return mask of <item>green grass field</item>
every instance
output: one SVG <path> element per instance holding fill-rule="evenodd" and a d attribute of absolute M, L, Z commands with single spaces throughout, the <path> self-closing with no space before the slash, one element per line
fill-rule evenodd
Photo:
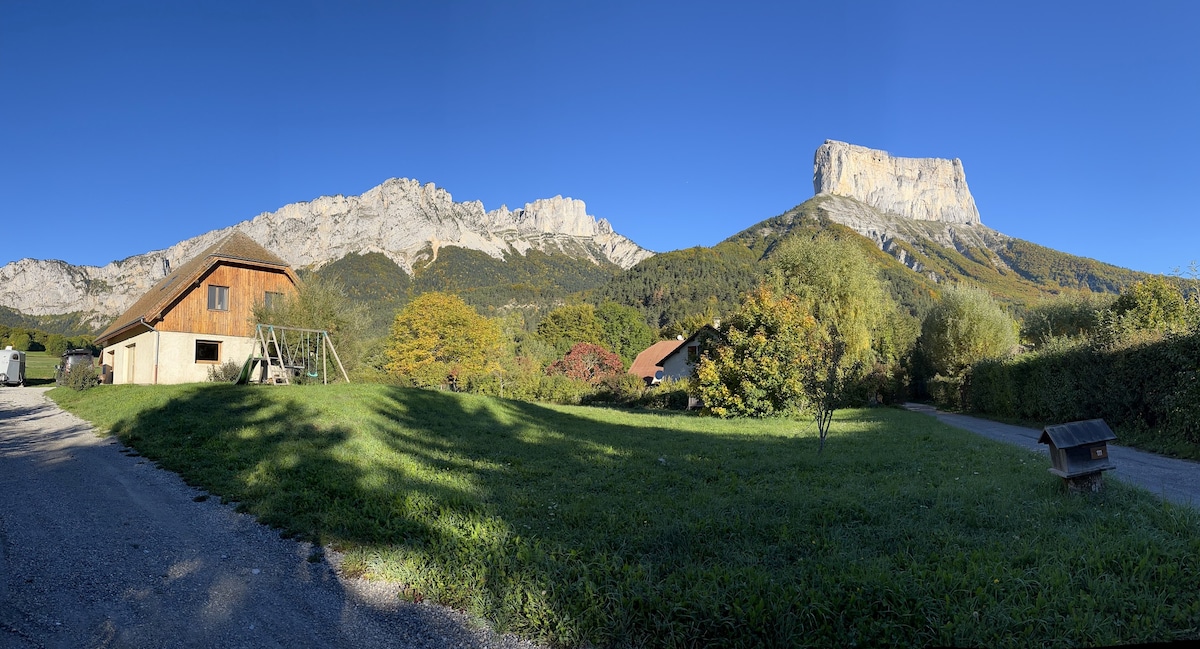
<path fill-rule="evenodd" d="M 59 388 L 50 393 L 62 406 L 112 432 L 160 465 L 291 534 L 331 544 L 345 553 L 349 572 L 403 582 L 405 595 L 466 609 L 505 631 L 564 646 L 875 646 L 879 645 L 1086 646 L 1200 637 L 1200 514 L 1111 480 L 1102 496 L 1066 496 L 1040 456 L 973 436 L 917 414 L 888 409 L 840 411 L 822 456 L 811 423 L 794 421 L 724 421 L 685 415 L 552 406 L 376 385 L 296 386 L 189 386 L 103 386 L 81 393 Z"/>
<path fill-rule="evenodd" d="M 26 384 L 31 385 L 43 385 L 53 383 L 55 376 L 55 367 L 62 359 L 58 356 L 54 356 L 42 351 L 26 352 Z"/>

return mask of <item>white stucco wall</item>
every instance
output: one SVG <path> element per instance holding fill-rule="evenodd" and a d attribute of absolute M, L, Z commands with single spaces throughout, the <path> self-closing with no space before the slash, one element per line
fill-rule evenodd
<path fill-rule="evenodd" d="M 172 384 L 207 381 L 209 368 L 215 364 L 195 361 L 196 340 L 221 343 L 218 364 L 232 360 L 240 365 L 253 351 L 256 342 L 251 337 L 227 336 L 173 332 L 156 332 L 150 331 L 111 345 L 102 351 L 100 362 L 113 365 L 113 384 Z"/>
<path fill-rule="evenodd" d="M 688 361 L 688 355 L 686 347 L 673 354 L 665 360 L 663 366 L 663 378 L 684 379 L 688 378 L 692 375 L 693 364 Z M 689 345 L 695 345 L 698 343 L 693 342 Z"/>

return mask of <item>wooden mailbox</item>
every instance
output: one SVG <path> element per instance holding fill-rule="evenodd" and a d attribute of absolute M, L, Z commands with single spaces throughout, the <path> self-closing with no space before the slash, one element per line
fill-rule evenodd
<path fill-rule="evenodd" d="M 1069 489 L 1075 491 L 1086 490 L 1095 492 L 1100 490 L 1102 485 L 1101 472 L 1116 468 L 1110 461 L 1108 450 L 1108 442 L 1117 438 L 1102 418 L 1045 427 L 1038 441 L 1049 445 L 1052 466 L 1048 471 L 1063 478 Z"/>

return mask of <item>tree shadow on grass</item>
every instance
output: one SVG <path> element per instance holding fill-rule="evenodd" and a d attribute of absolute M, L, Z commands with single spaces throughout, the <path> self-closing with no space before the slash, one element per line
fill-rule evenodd
<path fill-rule="evenodd" d="M 410 598 L 428 598 L 487 617 L 504 629 L 568 644 L 587 641 L 602 644 L 619 639 L 753 637 L 766 627 L 739 625 L 731 601 L 765 602 L 770 570 L 784 565 L 795 552 L 761 554 L 763 544 L 796 544 L 778 518 L 789 506 L 761 476 L 776 474 L 797 455 L 797 441 L 784 436 L 702 435 L 661 425 L 662 419 L 608 414 L 593 418 L 537 404 L 423 390 L 378 387 L 364 390 L 342 419 L 303 397 L 307 392 L 230 386 L 199 386 L 111 428 L 122 440 L 192 484 L 217 495 L 287 533 L 345 549 L 350 571 L 406 583 Z"/>
<path fill-rule="evenodd" d="M 297 537 L 318 542 L 345 541 L 359 543 L 394 542 L 417 530 L 397 527 L 393 521 L 368 515 L 344 515 L 376 504 L 369 495 L 379 490 L 372 484 L 379 469 L 356 459 L 353 447 L 360 432 L 344 425 L 332 424 L 299 395 L 269 388 L 203 385 L 188 390 L 159 407 L 142 411 L 134 419 L 117 422 L 111 429 L 121 440 L 167 469 L 180 474 L 187 483 L 215 494 L 264 522 Z M 436 485 L 410 484 L 400 476 L 390 476 L 396 491 L 418 489 L 440 500 L 450 500 L 456 495 Z"/>
<path fill-rule="evenodd" d="M 969 468 L 1006 467 L 1039 507 L 1059 507 L 1043 491 L 1044 476 L 1026 471 L 1017 454 L 948 430 L 883 431 L 879 415 L 843 420 L 832 450 L 817 458 L 815 437 L 791 434 L 805 427 L 745 422 L 716 427 L 685 417 L 555 407 L 479 396 L 381 386 L 306 386 L 288 389 L 202 385 L 114 427 L 115 432 L 161 465 L 287 532 L 344 549 L 351 572 L 402 582 L 410 599 L 423 597 L 482 615 L 506 630 L 567 645 L 660 645 L 933 644 L 954 641 L 943 629 L 979 626 L 944 595 L 995 579 L 972 555 L 994 557 L 996 540 L 1026 532 L 999 512 L 1012 512 L 1011 489 L 991 485 Z M 983 627 L 963 641 L 986 644 L 988 629 Z"/>
<path fill-rule="evenodd" d="M 698 433 L 677 423 L 690 417 L 641 415 L 596 409 L 596 416 L 531 403 L 418 390 L 387 389 L 370 405 L 384 423 L 382 438 L 395 453 L 415 458 L 439 470 L 459 472 L 470 484 L 471 502 L 446 503 L 442 513 L 491 520 L 493 537 L 437 538 L 427 560 L 449 582 L 471 586 L 467 592 L 438 593 L 440 597 L 482 608 L 490 617 L 561 642 L 684 644 L 735 642 L 790 645 L 801 638 L 796 561 L 813 553 L 809 534 L 800 533 L 814 512 L 796 502 L 797 492 L 787 484 L 817 465 L 814 440 L 779 434 Z"/>
<path fill-rule="evenodd" d="M 53 516 L 76 511 L 55 507 L 54 497 L 82 503 L 83 516 L 64 516 L 63 526 L 80 532 L 81 544 L 68 534 L 57 552 L 74 570 L 71 579 L 53 587 L 67 607 L 74 633 L 87 628 L 123 646 L 160 646 L 182 638 L 203 646 L 226 646 L 232 637 L 253 644 L 405 646 L 431 642 L 470 647 L 496 643 L 443 608 L 404 606 L 399 601 L 382 602 L 331 576 L 327 566 L 303 546 L 277 542 L 269 533 L 179 485 L 174 478 L 143 465 L 147 458 L 179 474 L 188 484 L 239 502 L 239 507 L 293 534 L 314 535 L 325 528 L 351 538 L 358 529 L 327 512 L 353 511 L 358 504 L 337 502 L 337 497 L 362 495 L 352 463 L 337 461 L 354 432 L 348 427 L 330 424 L 298 393 L 209 385 L 88 391 L 76 404 L 120 409 L 151 401 L 151 406 L 108 426 L 115 435 L 141 452 L 120 457 L 117 446 L 77 439 L 91 430 L 20 430 L 28 446 L 54 458 L 54 463 L 35 456 L 31 474 L 47 474 L 47 484 L 67 487 L 52 490 L 44 506 Z M 5 409 L 5 423 L 33 423 L 52 407 Z M 28 626 L 29 638 L 60 642 L 64 628 Z M 21 462 L 21 449 L 5 445 L 13 462 Z M 61 475 L 64 470 L 81 471 L 78 479 Z"/>

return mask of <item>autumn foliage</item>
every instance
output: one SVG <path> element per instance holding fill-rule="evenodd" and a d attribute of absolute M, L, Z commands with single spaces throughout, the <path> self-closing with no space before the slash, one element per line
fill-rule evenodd
<path fill-rule="evenodd" d="M 595 386 L 607 378 L 619 375 L 624 371 L 623 363 L 617 355 L 601 346 L 591 343 L 576 343 L 564 357 L 556 361 L 546 368 L 546 374 L 551 375 L 560 374 L 572 379 L 584 381 Z"/>
<path fill-rule="evenodd" d="M 499 369 L 498 358 L 502 349 L 502 333 L 496 323 L 478 314 L 475 309 L 456 296 L 431 291 L 416 298 L 397 314 L 387 346 L 388 370 L 395 376 L 408 378 L 418 385 L 431 386 L 459 383 L 475 375 Z"/>

